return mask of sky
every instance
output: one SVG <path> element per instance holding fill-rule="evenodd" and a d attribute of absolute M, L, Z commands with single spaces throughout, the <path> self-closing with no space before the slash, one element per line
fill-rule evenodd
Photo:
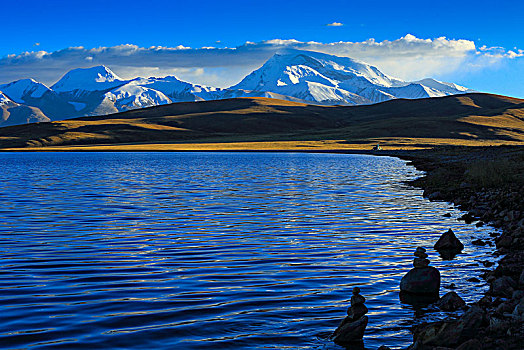
<path fill-rule="evenodd" d="M 415 80 L 430 77 L 459 84 L 475 90 L 524 98 L 524 28 L 524 1 L 499 2 L 476 0 L 427 2 L 421 1 L 320 1 L 300 0 L 186 1 L 55 0 L 6 1 L 2 5 L 2 44 L 0 48 L 0 84 L 29 77 L 51 86 L 70 69 L 104 64 L 123 78 L 174 75 L 189 82 L 225 87 L 235 84 L 275 53 L 289 48 L 311 50 L 355 58 L 378 67 L 384 73 L 406 80 Z"/>

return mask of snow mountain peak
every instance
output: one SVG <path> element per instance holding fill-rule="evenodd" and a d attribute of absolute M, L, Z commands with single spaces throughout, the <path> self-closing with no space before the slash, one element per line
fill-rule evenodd
<path fill-rule="evenodd" d="M 395 98 L 416 98 L 442 96 L 457 93 L 463 93 L 469 90 L 452 84 L 442 83 L 432 79 L 411 83 L 383 74 L 377 67 L 350 58 L 309 51 L 293 50 L 289 52 L 275 54 L 264 65 L 247 76 L 239 83 L 229 89 L 272 92 L 323 104 L 366 104 L 379 102 Z"/>
<path fill-rule="evenodd" d="M 60 80 L 51 87 L 55 92 L 68 92 L 77 90 L 94 91 L 104 91 L 124 84 L 127 82 L 119 77 L 106 66 L 101 65 L 88 68 L 80 68 L 74 69 L 65 74 Z"/>

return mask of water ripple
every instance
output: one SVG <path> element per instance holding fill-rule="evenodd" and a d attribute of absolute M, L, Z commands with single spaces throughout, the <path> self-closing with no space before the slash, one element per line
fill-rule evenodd
<path fill-rule="evenodd" d="M 417 312 L 397 299 L 400 277 L 411 267 L 412 253 L 418 244 L 430 248 L 442 232 L 452 227 L 468 248 L 453 261 L 442 261 L 434 251 L 428 250 L 432 264 L 441 270 L 444 284 L 455 283 L 458 292 L 470 303 L 487 288 L 484 283 L 472 287 L 463 276 L 477 276 L 477 262 L 490 259 L 489 247 L 471 248 L 471 236 L 487 236 L 489 228 L 467 227 L 456 220 L 460 213 L 445 203 L 431 203 L 423 199 L 420 190 L 410 188 L 401 182 L 421 175 L 395 158 L 329 154 L 223 153 L 0 153 L 3 180 L 0 184 L 0 268 L 0 348 L 75 349 L 131 348 L 186 349 L 337 349 L 328 337 L 345 314 L 353 286 L 359 285 L 367 299 L 370 320 L 366 333 L 366 346 L 372 349 L 384 344 L 394 347 L 406 346 L 410 341 L 409 325 L 444 315 L 437 313 Z M 452 218 L 442 218 L 444 212 L 452 212 Z"/>

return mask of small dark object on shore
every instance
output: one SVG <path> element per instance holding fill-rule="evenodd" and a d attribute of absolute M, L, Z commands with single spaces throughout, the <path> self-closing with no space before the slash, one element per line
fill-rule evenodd
<path fill-rule="evenodd" d="M 451 214 L 450 213 L 447 213 L 442 216 L 444 217 L 449 217 L 447 218 L 451 217 Z"/>
<path fill-rule="evenodd" d="M 450 283 L 450 284 L 444 286 L 444 288 L 453 290 L 458 288 L 456 286 L 454 283 Z"/>
<path fill-rule="evenodd" d="M 490 267 L 494 265 L 496 263 L 489 261 L 482 261 L 483 266 L 486 267 Z"/>
<path fill-rule="evenodd" d="M 364 306 L 365 298 L 360 295 L 360 288 L 354 286 L 353 291 L 353 295 L 351 298 L 351 305 L 347 312 L 348 316 L 344 319 L 338 327 L 333 333 L 334 341 L 337 345 L 346 346 L 351 345 L 353 347 L 363 348 L 362 337 L 363 339 L 364 332 L 368 322 L 368 317 L 364 315 L 369 311 L 365 305 Z"/>
<path fill-rule="evenodd" d="M 481 281 L 479 279 L 475 277 L 470 277 L 472 278 L 468 278 L 467 281 L 477 283 Z"/>

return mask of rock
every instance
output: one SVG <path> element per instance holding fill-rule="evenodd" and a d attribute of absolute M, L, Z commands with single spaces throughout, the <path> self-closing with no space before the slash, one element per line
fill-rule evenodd
<path fill-rule="evenodd" d="M 426 253 L 426 249 L 422 247 L 417 247 L 415 251 L 414 255 L 417 256 L 417 254 Z"/>
<path fill-rule="evenodd" d="M 492 301 L 491 297 L 486 295 L 487 296 L 482 297 L 478 302 L 479 306 L 486 308 L 486 307 L 490 307 L 492 305 Z"/>
<path fill-rule="evenodd" d="M 364 332 L 368 322 L 368 317 L 364 316 L 368 311 L 367 307 L 364 304 L 365 298 L 359 294 L 361 289 L 355 286 L 353 289 L 353 294 L 351 298 L 351 305 L 347 312 L 348 315 L 340 324 L 333 334 L 334 342 L 339 345 L 345 346 L 345 345 L 357 342 L 359 343 L 359 348 L 363 348 L 362 339 Z"/>
<path fill-rule="evenodd" d="M 456 350 L 482 350 L 483 347 L 481 342 L 477 339 L 471 339 L 461 344 Z"/>
<path fill-rule="evenodd" d="M 442 196 L 441 192 L 437 191 L 435 192 L 434 192 L 428 195 L 428 199 L 431 200 L 437 200 L 442 199 Z"/>
<path fill-rule="evenodd" d="M 451 217 L 451 214 L 449 213 L 447 213 L 442 216 L 444 217 Z"/>
<path fill-rule="evenodd" d="M 442 250 L 461 251 L 464 247 L 464 245 L 460 242 L 451 229 L 448 230 L 448 231 L 441 236 L 434 246 L 434 249 L 438 250 Z"/>
<path fill-rule="evenodd" d="M 500 316 L 502 316 L 506 313 L 511 313 L 514 309 L 514 305 L 508 302 L 503 302 L 496 308 L 495 313 Z"/>
<path fill-rule="evenodd" d="M 439 300 L 435 305 L 441 309 L 441 310 L 448 311 L 454 311 L 465 307 L 467 305 L 466 304 L 462 298 L 455 292 L 448 292 L 441 298 Z"/>
<path fill-rule="evenodd" d="M 351 298 L 351 306 L 355 306 L 364 303 L 366 299 L 362 296 L 358 294 L 353 294 L 353 296 Z M 360 290 L 356 292 L 355 291 L 352 293 L 359 293 Z"/>
<path fill-rule="evenodd" d="M 368 308 L 363 304 L 356 304 L 358 305 L 353 305 L 349 308 L 348 309 L 347 313 L 349 317 L 351 317 L 352 320 L 356 320 L 363 316 L 368 312 Z"/>
<path fill-rule="evenodd" d="M 518 301 L 524 298 L 524 290 L 517 290 L 513 292 L 511 299 Z"/>
<path fill-rule="evenodd" d="M 489 322 L 489 331 L 493 333 L 501 335 L 505 333 L 509 327 L 509 323 L 505 320 L 501 318 L 495 317 L 490 317 Z"/>
<path fill-rule="evenodd" d="M 416 268 L 423 268 L 428 266 L 430 262 L 428 259 L 416 257 L 413 262 L 413 266 Z"/>
<path fill-rule="evenodd" d="M 486 267 L 490 267 L 494 265 L 494 262 L 486 261 L 482 261 L 483 266 Z"/>
<path fill-rule="evenodd" d="M 457 288 L 455 284 L 454 283 L 450 283 L 450 284 L 445 285 L 444 288 L 449 289 L 451 289 L 452 290 Z"/>
<path fill-rule="evenodd" d="M 465 221 L 466 224 L 470 224 L 476 219 L 469 213 L 467 213 L 463 215 L 457 220 L 461 220 Z"/>
<path fill-rule="evenodd" d="M 484 226 L 484 222 L 480 221 L 478 222 L 477 222 L 475 226 L 477 227 L 481 227 Z"/>
<path fill-rule="evenodd" d="M 343 346 L 350 343 L 363 339 L 364 332 L 368 322 L 368 316 L 364 316 L 359 319 L 352 322 L 349 319 L 347 322 L 343 322 L 337 329 L 334 334 L 334 342 L 339 345 Z"/>
<path fill-rule="evenodd" d="M 409 271 L 401 280 L 400 286 L 400 290 L 405 292 L 417 294 L 436 294 L 438 295 L 440 287 L 440 272 L 436 268 L 428 266 L 428 267 L 419 268 L 415 268 Z"/>
<path fill-rule="evenodd" d="M 474 245 L 481 246 L 485 246 L 487 243 L 480 239 L 478 239 L 471 242 Z"/>
<path fill-rule="evenodd" d="M 515 307 L 512 313 L 513 315 L 518 316 L 522 318 L 523 315 L 524 317 L 524 298 L 522 298 L 518 304 Z"/>
<path fill-rule="evenodd" d="M 490 293 L 494 296 L 511 297 L 512 294 L 516 286 L 516 285 L 515 281 L 508 276 L 502 276 L 491 283 L 490 289 Z"/>
<path fill-rule="evenodd" d="M 419 258 L 424 259 L 428 257 L 428 256 L 429 255 L 424 252 L 418 252 L 417 250 L 414 254 L 415 257 Z"/>
<path fill-rule="evenodd" d="M 383 345 L 381 346 L 376 350 L 390 350 L 392 349 L 387 346 Z"/>
<path fill-rule="evenodd" d="M 497 248 L 507 248 L 511 246 L 512 242 L 512 238 L 509 236 L 502 236 L 498 239 L 496 240 L 496 244 Z"/>
<path fill-rule="evenodd" d="M 470 278 L 468 278 L 467 281 L 477 283 L 481 281 L 478 279 L 479 278 L 474 277 Z"/>

